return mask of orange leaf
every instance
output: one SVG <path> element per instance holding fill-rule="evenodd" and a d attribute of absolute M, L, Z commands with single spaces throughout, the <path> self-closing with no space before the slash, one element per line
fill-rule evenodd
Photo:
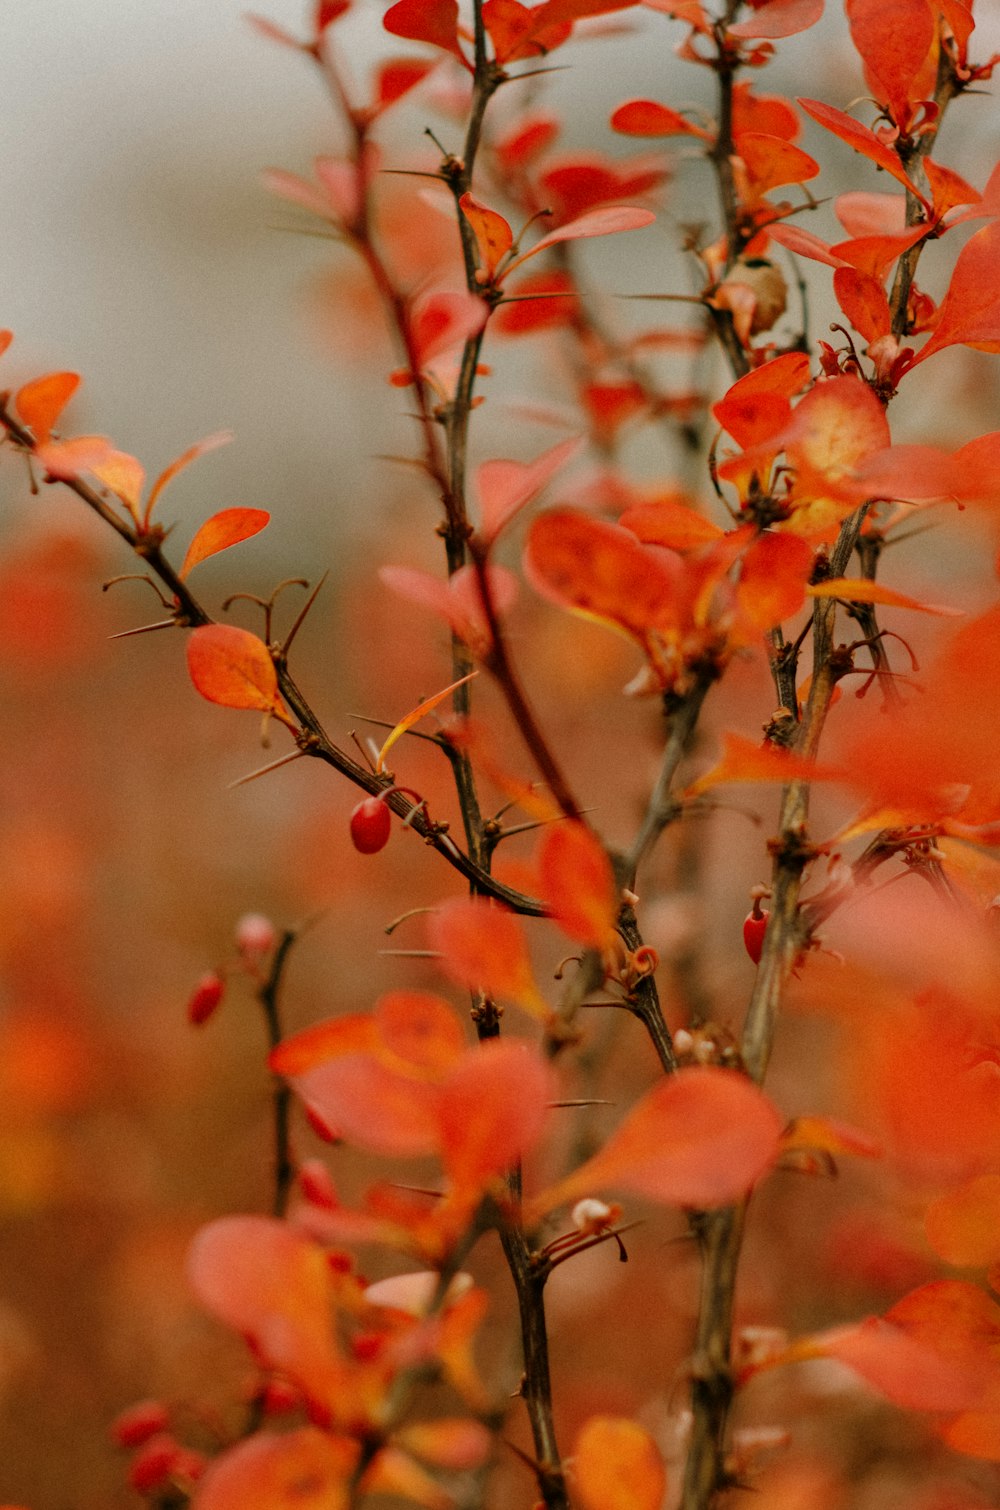
<path fill-rule="evenodd" d="M 752 783 L 765 782 L 785 782 L 795 780 L 832 780 L 836 773 L 774 745 L 759 745 L 740 735 L 725 731 L 723 735 L 724 752 L 721 761 L 693 783 L 684 794 L 684 799 L 689 800 L 720 784 L 732 782 Z"/>
<path fill-rule="evenodd" d="M 928 340 L 910 365 L 915 367 L 929 356 L 949 345 L 963 344 L 989 351 L 1000 351 L 1000 222 L 994 222 L 974 234 L 959 254 L 947 292 L 941 302 L 934 327 Z"/>
<path fill-rule="evenodd" d="M 36 379 L 20 388 L 15 395 L 14 400 L 18 414 L 24 424 L 32 429 L 37 444 L 44 444 L 49 440 L 52 428 L 63 409 L 78 387 L 81 380 L 77 374 L 69 372 L 57 372 Z"/>
<path fill-rule="evenodd" d="M 517 257 L 505 271 L 505 276 L 528 259 L 552 245 L 570 240 L 614 234 L 644 227 L 654 222 L 656 218 L 653 212 L 636 207 L 620 206 L 603 206 L 591 210 L 562 226 L 550 232 L 526 252 Z"/>
<path fill-rule="evenodd" d="M 981 1268 L 993 1263 L 1000 1257 L 1000 1174 L 989 1173 L 972 1178 L 957 1188 L 948 1192 L 930 1205 L 925 1215 L 925 1228 L 931 1247 L 945 1262 L 961 1268 Z"/>
<path fill-rule="evenodd" d="M 229 1216 L 215 1220 L 199 1230 L 190 1248 L 187 1263 L 188 1279 L 201 1304 L 226 1325 L 245 1336 L 268 1366 L 289 1375 L 312 1399 L 325 1405 L 341 1393 L 341 1408 L 347 1407 L 344 1366 L 336 1354 L 330 1325 L 334 1278 L 323 1248 L 282 1221 L 260 1216 Z"/>
<path fill-rule="evenodd" d="M 352 1496 L 351 1480 L 361 1449 L 354 1438 L 335 1436 L 314 1426 L 304 1426 L 285 1433 L 258 1432 L 228 1448 L 211 1462 L 195 1490 L 191 1504 L 199 1510 L 244 1510 L 251 1504 L 255 1510 L 348 1510 Z"/>
<path fill-rule="evenodd" d="M 713 542 L 723 534 L 721 527 L 707 519 L 689 504 L 669 496 L 652 499 L 628 508 L 619 518 L 619 524 L 633 533 L 643 543 L 661 545 L 677 551 L 689 550 Z"/>
<path fill-rule="evenodd" d="M 372 1051 L 376 1034 L 375 1019 L 368 1013 L 352 1013 L 315 1024 L 283 1040 L 269 1055 L 268 1064 L 274 1073 L 289 1077 L 299 1075 L 332 1058 L 347 1054 Z"/>
<path fill-rule="evenodd" d="M 455 689 L 471 680 L 479 672 L 473 671 L 455 681 L 439 692 L 423 700 L 401 720 L 393 728 L 379 751 L 375 768 L 377 774 L 384 770 L 385 757 L 394 744 L 411 728 L 425 716 L 446 700 Z"/>
<path fill-rule="evenodd" d="M 480 1423 L 469 1419 L 440 1418 L 433 1421 L 417 1422 L 403 1427 L 394 1433 L 394 1440 L 414 1455 L 439 1467 L 459 1471 L 479 1467 L 489 1458 L 493 1440 L 487 1428 Z"/>
<path fill-rule="evenodd" d="M 712 408 L 713 418 L 743 447 L 759 444 L 782 429 L 791 416 L 790 399 L 808 384 L 810 375 L 809 358 L 803 353 L 785 353 L 767 362 L 738 380 Z"/>
<path fill-rule="evenodd" d="M 942 1353 L 928 1340 L 916 1337 L 892 1322 L 892 1311 L 885 1318 L 873 1317 L 798 1341 L 776 1362 L 789 1362 L 818 1357 L 834 1358 L 848 1367 L 883 1396 L 904 1409 L 951 1413 L 969 1407 L 981 1397 L 982 1368 L 963 1366 Z"/>
<path fill-rule="evenodd" d="M 851 325 L 870 343 L 889 332 L 891 327 L 891 315 L 888 300 L 882 283 L 875 277 L 854 268 L 839 267 L 834 274 L 834 293 L 841 310 Z"/>
<path fill-rule="evenodd" d="M 808 594 L 815 598 L 838 598 L 846 601 L 875 603 L 925 612 L 942 616 L 962 616 L 965 611 L 945 606 L 925 604 L 870 579 L 828 579 L 807 588 Z"/>
<path fill-rule="evenodd" d="M 906 173 L 896 153 L 881 141 L 875 133 L 838 109 L 818 101 L 800 97 L 797 102 L 811 118 L 890 174 L 916 196 L 927 209 L 932 209 L 926 199 Z"/>
<path fill-rule="evenodd" d="M 630 531 L 570 508 L 548 510 L 534 521 L 529 532 L 524 559 L 526 573 L 537 590 L 562 605 L 609 622 L 644 644 L 652 630 L 668 625 L 676 612 L 681 564 L 678 557 L 641 545 Z"/>
<path fill-rule="evenodd" d="M 474 232 L 484 270 L 488 281 L 492 282 L 499 264 L 513 247 L 513 235 L 510 225 L 502 215 L 478 201 L 469 191 L 460 196 L 459 206 Z"/>
<path fill-rule="evenodd" d="M 604 951 L 613 947 L 617 935 L 618 891 L 609 859 L 596 836 L 582 822 L 569 821 L 553 824 L 542 839 L 538 864 L 542 897 L 553 919 L 570 937 L 589 947 Z"/>
<path fill-rule="evenodd" d="M 814 158 L 784 138 L 761 133 L 743 132 L 736 139 L 735 146 L 738 157 L 742 162 L 755 195 L 762 195 L 781 185 L 804 182 L 818 175 L 819 165 Z"/>
<path fill-rule="evenodd" d="M 373 1050 L 390 1069 L 421 1078 L 438 1079 L 456 1066 L 466 1050 L 464 1032 L 455 1012 L 447 1001 L 431 993 L 401 990 L 387 993 L 378 1000 L 373 1012 L 379 1036 Z"/>
<path fill-rule="evenodd" d="M 267 647 L 257 636 L 235 626 L 212 624 L 195 628 L 188 637 L 187 648 L 188 671 L 196 688 L 207 700 L 227 707 L 272 712 L 280 705 L 275 667 Z"/>
<path fill-rule="evenodd" d="M 214 433 L 204 438 L 187 449 L 168 466 L 158 477 L 151 490 L 145 511 L 145 521 L 148 523 L 155 505 L 161 493 L 178 474 L 197 458 L 230 442 L 233 438 L 232 432 L 225 431 Z"/>
<path fill-rule="evenodd" d="M 789 533 L 779 534 L 768 531 L 757 536 L 743 558 L 737 592 L 739 605 L 752 630 L 765 633 L 798 612 L 804 604 L 807 584 L 814 564 L 814 552 L 806 540 Z"/>
<path fill-rule="evenodd" d="M 651 100 L 635 99 L 622 104 L 612 114 L 610 122 L 612 129 L 626 135 L 656 138 L 682 134 L 693 135 L 707 141 L 713 140 L 712 133 L 688 121 L 685 117 L 663 105 Z"/>
<path fill-rule="evenodd" d="M 909 127 L 914 99 L 913 91 L 936 37 L 936 18 L 927 0 L 895 0 L 890 8 L 881 0 L 846 0 L 845 7 L 853 41 L 877 90 L 880 102 L 887 102 L 893 120 L 905 131 Z"/>
<path fill-rule="evenodd" d="M 653 1440 L 645 1429 L 634 1421 L 619 1417 L 593 1416 L 584 1422 L 576 1438 L 573 1456 L 573 1471 L 578 1494 L 586 1510 L 660 1510 L 666 1488 L 666 1473 L 662 1458 Z"/>
<path fill-rule="evenodd" d="M 266 511 L 247 508 L 232 508 L 217 512 L 199 527 L 189 545 L 178 575 L 184 579 L 193 567 L 205 559 L 259 533 L 269 523 L 270 515 Z"/>
<path fill-rule="evenodd" d="M 518 1039 L 491 1039 L 467 1053 L 442 1086 L 438 1108 L 438 1119 L 441 1156 L 453 1188 L 461 1199 L 475 1200 L 492 1178 L 512 1167 L 535 1145 L 548 1118 L 550 1106 L 558 1093 L 554 1070 L 533 1045 Z"/>
<path fill-rule="evenodd" d="M 451 979 L 468 988 L 515 1001 L 533 1015 L 545 1020 L 551 1015 L 535 981 L 523 925 L 517 915 L 482 898 L 464 897 L 450 900 L 431 914 L 427 924 L 431 947 L 441 953 L 441 968 Z"/>
<path fill-rule="evenodd" d="M 596 1155 L 558 1184 L 538 1196 L 531 1206 L 534 1217 L 610 1187 L 629 1189 L 656 1201 L 697 1208 L 723 1206 L 740 1198 L 769 1170 L 780 1150 L 781 1118 L 770 1100 L 745 1075 L 713 1067 L 684 1069 L 660 1082 L 640 1100 Z"/>

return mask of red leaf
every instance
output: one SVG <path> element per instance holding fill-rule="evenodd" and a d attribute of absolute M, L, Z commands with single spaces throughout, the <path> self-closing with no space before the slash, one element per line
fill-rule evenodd
<path fill-rule="evenodd" d="M 588 947 L 606 951 L 615 944 L 618 907 L 618 891 L 609 859 L 597 838 L 582 822 L 568 821 L 552 824 L 543 838 L 538 858 L 541 893 L 551 915 L 564 932 Z"/>
<path fill-rule="evenodd" d="M 213 624 L 194 629 L 187 639 L 187 663 L 190 676 L 198 692 L 209 701 L 229 707 L 269 712 L 275 710 L 280 702 L 275 667 L 267 646 L 256 636 L 235 626 Z"/>
<path fill-rule="evenodd" d="M 410 327 L 418 367 L 422 372 L 439 356 L 463 344 L 482 330 L 489 312 L 483 300 L 465 291 L 457 292 L 435 292 L 416 302 L 410 316 Z"/>
<path fill-rule="evenodd" d="M 845 113 L 821 102 L 800 97 L 797 102 L 814 120 L 897 179 L 923 203 L 927 209 L 931 208 L 926 199 L 906 173 L 897 155 L 870 130 Z"/>
<path fill-rule="evenodd" d="M 439 47 L 453 54 L 468 68 L 467 63 L 458 41 L 458 0 L 398 0 L 383 16 L 383 25 L 389 33 L 411 40 L 423 42 Z"/>
<path fill-rule="evenodd" d="M 334 1351 L 331 1327 L 332 1273 L 323 1248 L 279 1220 L 258 1216 L 230 1216 L 213 1221 L 198 1232 L 188 1253 L 187 1268 L 189 1280 L 201 1304 L 228 1326 L 248 1338 L 267 1365 L 290 1376 L 314 1400 L 326 1403 L 337 1389 L 344 1389 L 344 1370 Z"/>
<path fill-rule="evenodd" d="M 948 290 L 940 304 L 936 322 L 928 340 L 910 364 L 914 367 L 939 350 L 950 345 L 963 344 L 989 351 L 1000 351 L 1000 223 L 993 223 L 975 233 L 959 254 Z"/>
<path fill-rule="evenodd" d="M 620 206 L 604 206 L 589 211 L 570 222 L 550 232 L 526 252 L 517 257 L 506 269 L 505 276 L 529 259 L 553 244 L 571 240 L 608 235 L 645 227 L 654 222 L 656 217 L 652 212 L 638 207 Z"/>
<path fill-rule="evenodd" d="M 893 119 L 904 131 L 910 123 L 914 84 L 919 78 L 936 36 L 935 17 L 927 0 L 895 0 L 891 8 L 881 0 L 844 0 L 853 42 L 877 91 L 880 101 L 887 102 Z"/>
<path fill-rule="evenodd" d="M 494 1039 L 469 1052 L 442 1087 L 438 1112 L 442 1158 L 453 1187 L 460 1196 L 476 1196 L 490 1179 L 512 1167 L 535 1145 L 548 1118 L 550 1105 L 557 1095 L 556 1077 L 550 1065 L 533 1046 L 523 1041 Z"/>
<path fill-rule="evenodd" d="M 221 511 L 212 516 L 201 525 L 190 543 L 178 575 L 183 579 L 193 567 L 205 559 L 259 533 L 269 522 L 270 516 L 266 511 L 246 508 L 234 508 Z"/>
<path fill-rule="evenodd" d="M 534 1015 L 546 1020 L 550 1011 L 535 981 L 523 925 L 516 915 L 480 897 L 453 898 L 430 914 L 428 925 L 430 946 L 442 955 L 441 968 L 452 979 L 472 990 L 480 989 L 492 996 L 515 1001 Z"/>
<path fill-rule="evenodd" d="M 395 58 L 380 64 L 376 76 L 376 111 L 381 114 L 420 83 L 427 76 L 434 64 L 421 59 Z"/>
<path fill-rule="evenodd" d="M 485 0 L 482 11 L 483 21 L 492 42 L 496 62 L 500 64 L 532 57 L 543 56 L 567 40 L 573 30 L 571 21 L 551 21 L 547 19 L 544 5 L 530 8 L 516 0 Z"/>
<path fill-rule="evenodd" d="M 529 463 L 502 460 L 488 461 L 481 464 L 476 473 L 476 489 L 479 498 L 482 520 L 481 532 L 485 539 L 492 541 L 521 508 L 537 496 L 564 464 L 580 449 L 581 441 L 575 437 L 558 444 Z"/>
<path fill-rule="evenodd" d="M 824 10 L 824 0 L 767 0 L 764 4 L 756 7 L 753 16 L 728 28 L 728 34 L 741 40 L 758 39 L 772 40 L 796 34 L 809 28 L 821 18 Z"/>
<path fill-rule="evenodd" d="M 556 269 L 530 273 L 512 285 L 505 285 L 505 296 L 497 308 L 490 325 L 491 334 L 513 337 L 569 324 L 575 317 L 578 306 L 577 292 L 572 276 L 561 270 Z"/>
<path fill-rule="evenodd" d="M 676 135 L 693 135 L 707 141 L 713 140 L 712 133 L 688 121 L 685 117 L 663 105 L 651 100 L 637 99 L 623 103 L 615 110 L 610 119 L 611 128 L 620 133 L 632 136 L 658 138 Z"/>
<path fill-rule="evenodd" d="M 886 1398 L 904 1409 L 944 1412 L 963 1410 L 981 1397 L 981 1370 L 959 1366 L 926 1342 L 893 1323 L 891 1310 L 885 1318 L 873 1317 L 796 1342 L 781 1361 L 821 1357 L 834 1358 L 846 1365 Z"/>
<path fill-rule="evenodd" d="M 698 1208 L 726 1205 L 744 1196 L 772 1165 L 779 1152 L 782 1120 L 770 1100 L 744 1075 L 712 1067 L 684 1069 L 655 1085 L 637 1104 L 594 1157 L 531 1204 L 536 1215 L 608 1188 L 626 1188 L 657 1201 Z"/>
<path fill-rule="evenodd" d="M 49 440 L 52 429 L 63 409 L 80 384 L 79 375 L 69 372 L 56 372 L 34 380 L 20 388 L 15 395 L 14 401 L 19 417 L 25 425 L 32 429 L 37 445 L 43 445 Z"/>
<path fill-rule="evenodd" d="M 891 331 L 891 313 L 884 287 L 878 279 L 855 269 L 840 267 L 834 274 L 834 293 L 841 310 L 851 325 L 870 343 Z"/>
<path fill-rule="evenodd" d="M 766 363 L 738 380 L 712 409 L 713 416 L 741 447 L 755 446 L 780 431 L 792 415 L 790 399 L 809 383 L 809 358 L 803 353 L 786 353 Z"/>

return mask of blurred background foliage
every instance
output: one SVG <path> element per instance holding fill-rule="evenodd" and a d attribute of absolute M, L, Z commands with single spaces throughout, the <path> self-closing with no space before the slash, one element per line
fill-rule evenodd
<path fill-rule="evenodd" d="M 185 1000 L 205 969 L 231 963 L 233 925 L 244 912 L 265 912 L 282 926 L 310 920 L 291 962 L 285 997 L 288 1026 L 368 1005 L 386 985 L 440 985 L 431 964 L 378 953 L 423 945 L 418 922 L 386 940 L 383 926 L 408 908 L 457 891 L 457 881 L 406 832 L 371 859 L 350 848 L 346 819 L 356 797 L 326 769 L 304 761 L 250 786 L 228 785 L 263 761 L 255 719 L 204 705 L 188 684 L 178 635 L 108 638 L 158 615 L 142 584 L 99 585 L 132 565 L 70 495 L 46 487 L 33 497 L 18 461 L 6 456 L 0 476 L 0 674 L 4 707 L 0 842 L 0 1496 L 43 1510 L 133 1504 L 105 1430 L 112 1415 L 139 1396 L 188 1401 L 204 1440 L 231 1421 L 247 1360 L 190 1306 L 183 1273 L 185 1247 L 199 1223 L 220 1212 L 268 1208 L 270 1147 L 263 1025 L 248 982 L 237 977 L 219 1014 L 197 1033 L 185 1022 Z M 332 574 L 296 648 L 299 678 L 340 738 L 364 716 L 391 721 L 450 679 L 442 633 L 372 580 L 377 559 L 436 568 L 435 502 L 414 471 L 377 458 L 414 452 L 405 396 L 384 380 L 394 360 L 376 308 L 347 254 L 311 236 L 258 183 L 268 163 L 306 174 L 313 155 L 338 148 L 328 103 L 311 71 L 252 31 L 237 1 L 35 0 L 7 30 L 0 64 L 3 321 L 17 331 L 3 385 L 66 366 L 85 375 L 71 427 L 106 432 L 155 472 L 200 435 L 228 426 L 237 442 L 184 475 L 163 506 L 182 549 L 199 519 L 224 506 L 271 509 L 267 534 L 199 570 L 198 587 L 212 612 L 235 589 L 267 593 L 282 576 Z M 604 1247 L 561 1272 L 551 1289 L 556 1390 L 567 1423 L 599 1409 L 635 1412 L 662 1426 L 680 1388 L 697 1289 L 680 1217 L 658 1213 L 622 1269 Z M 874 1171 L 851 1169 L 838 1188 L 785 1177 L 767 1192 L 741 1301 L 748 1318 L 808 1327 L 879 1308 L 934 1271 L 905 1208 Z M 613 841 L 628 833 L 657 762 L 657 709 L 619 696 L 635 667 L 633 651 L 597 628 L 572 622 L 524 593 L 512 627 L 530 685 L 600 829 Z M 753 976 L 739 939 L 749 886 L 764 878 L 770 799 L 758 794 L 673 836 L 647 878 L 649 938 L 675 960 L 696 949 L 717 1018 L 735 1023 Z M 768 1509 L 902 1503 L 921 1427 L 851 1395 L 840 1408 L 841 1450 L 831 1456 L 819 1417 L 841 1385 L 818 1374 L 761 1385 L 756 1410 L 771 1421 L 795 1391 L 799 1453 L 769 1487 Z M 564 120 L 563 149 L 627 155 L 605 122 L 621 99 L 649 93 L 678 107 L 711 82 L 677 61 L 664 19 L 645 11 L 614 18 L 601 39 L 573 45 L 543 96 Z M 572 413 L 573 380 L 555 336 L 491 344 L 486 406 L 474 417 L 476 457 L 533 455 L 564 434 L 526 404 Z M 614 293 L 690 290 L 693 275 L 678 250 L 685 226 L 706 217 L 707 175 L 679 151 L 657 228 L 634 245 L 584 249 L 592 284 Z M 954 350 L 920 372 L 894 420 L 897 436 L 951 444 L 998 425 L 990 359 Z M 791 39 L 758 87 L 845 102 L 858 90 L 842 17 L 834 6 L 821 31 Z M 907 589 L 976 607 L 991 589 L 994 539 L 971 521 L 964 540 L 907 557 Z M 821 1027 L 793 1022 L 775 1064 L 774 1094 L 790 1113 L 842 1105 Z M 425 125 L 457 144 L 458 128 L 442 108 L 447 68 L 386 119 L 385 163 L 434 168 Z M 589 1041 L 593 1093 L 624 1100 L 653 1075 L 652 1054 L 632 1024 L 595 1025 Z M 385 223 L 401 258 L 451 257 L 453 230 L 400 178 L 384 187 Z M 672 428 L 637 424 L 615 440 L 635 477 L 705 479 Z M 945 129 L 964 174 L 980 185 L 996 154 L 995 111 L 969 100 Z M 734 667 L 711 707 L 716 728 L 750 707 L 767 718 L 773 696 L 759 662 Z M 409 740 L 397 759 L 397 775 L 448 811 L 447 774 L 432 747 Z M 359 79 L 383 47 L 380 4 L 361 0 L 349 36 Z M 823 195 L 857 183 L 849 153 L 806 139 L 843 177 L 822 179 Z M 506 1358 L 511 1299 L 500 1287 L 486 1345 Z M 602 299 L 613 319 L 633 328 L 670 308 Z M 720 392 L 726 380 L 709 359 L 685 374 L 671 356 L 662 371 Z M 338 1154 L 338 1177 L 348 1195 L 368 1174 L 361 1160 Z M 267 15 L 294 31 L 302 24 L 297 2 L 272 0 Z M 817 276 L 811 327 L 821 337 L 833 312 Z M 513 90 L 497 102 L 498 119 L 524 108 Z M 529 1495 L 522 1469 L 513 1468 L 507 1495 Z M 485 1277 L 497 1266 L 488 1246 L 475 1260 Z M 607 485 L 592 458 L 586 486 Z M 259 629 L 250 605 L 233 617 Z"/>

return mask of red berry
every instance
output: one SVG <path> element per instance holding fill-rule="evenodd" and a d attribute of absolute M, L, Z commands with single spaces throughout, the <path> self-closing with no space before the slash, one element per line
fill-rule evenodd
<path fill-rule="evenodd" d="M 225 981 L 217 971 L 211 971 L 202 976 L 188 1002 L 187 1011 L 188 1020 L 193 1025 L 202 1025 L 212 1016 L 222 1000 L 225 990 Z"/>
<path fill-rule="evenodd" d="M 755 965 L 760 961 L 769 914 L 765 911 L 761 910 L 758 916 L 752 910 L 747 916 L 743 925 L 743 935 L 746 951 Z"/>
<path fill-rule="evenodd" d="M 350 818 L 350 831 L 353 844 L 360 853 L 369 854 L 380 851 L 387 844 L 391 830 L 391 816 L 389 808 L 380 797 L 369 797 L 360 803 L 353 811 Z"/>
<path fill-rule="evenodd" d="M 161 1401 L 149 1399 L 138 1402 L 121 1412 L 111 1424 L 110 1433 L 113 1442 L 120 1447 L 137 1447 L 143 1445 L 151 1436 L 166 1432 L 169 1425 L 169 1411 Z"/>
<path fill-rule="evenodd" d="M 148 1495 L 168 1484 L 184 1455 L 184 1448 L 168 1433 L 157 1433 L 143 1444 L 133 1459 L 128 1472 L 128 1484 L 140 1494 Z"/>

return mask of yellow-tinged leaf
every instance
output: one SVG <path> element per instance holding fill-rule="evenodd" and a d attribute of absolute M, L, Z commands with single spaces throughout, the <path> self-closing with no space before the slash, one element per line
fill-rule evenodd
<path fill-rule="evenodd" d="M 486 1427 L 474 1420 L 462 1418 L 441 1418 L 433 1421 L 413 1423 L 396 1432 L 394 1439 L 409 1452 L 429 1463 L 452 1470 L 466 1470 L 480 1466 L 489 1458 L 493 1440 Z"/>
<path fill-rule="evenodd" d="M 146 471 L 136 457 L 117 450 L 111 450 L 104 458 L 89 468 L 91 474 L 122 501 L 134 518 L 138 519 L 139 508 Z"/>
<path fill-rule="evenodd" d="M 267 646 L 256 636 L 236 626 L 213 624 L 195 628 L 188 638 L 187 659 L 190 676 L 198 692 L 208 700 L 229 707 L 271 712 L 277 711 L 280 701 L 275 667 Z"/>
<path fill-rule="evenodd" d="M 838 773 L 797 756 L 774 745 L 759 745 L 737 734 L 726 732 L 723 736 L 724 752 L 721 760 L 688 788 L 684 794 L 685 800 L 689 800 L 720 784 L 735 783 L 783 782 L 800 779 L 813 781 L 835 779 Z"/>
<path fill-rule="evenodd" d="M 810 586 L 806 589 L 808 595 L 817 598 L 835 598 L 853 602 L 864 602 L 910 609 L 942 616 L 963 616 L 964 610 L 946 606 L 926 604 L 869 579 L 832 578 Z"/>
<path fill-rule="evenodd" d="M 839 1120 L 823 1116 L 805 1116 L 794 1119 L 782 1134 L 780 1145 L 782 1152 L 802 1150 L 824 1152 L 835 1155 L 846 1154 L 869 1158 L 879 1158 L 882 1153 L 881 1145 L 864 1132 Z"/>
<path fill-rule="evenodd" d="M 396 725 L 387 737 L 379 752 L 376 763 L 376 772 L 381 773 L 384 768 L 385 757 L 393 745 L 422 718 L 437 707 L 458 687 L 471 680 L 479 672 L 473 671 L 421 702 Z"/>
<path fill-rule="evenodd" d="M 234 437 L 231 431 L 222 431 L 211 434 L 187 449 L 178 457 L 161 473 L 152 487 L 146 507 L 144 519 L 147 525 L 154 507 L 160 495 L 178 473 L 199 457 L 230 442 Z"/>
<path fill-rule="evenodd" d="M 636 1422 L 622 1417 L 593 1416 L 585 1422 L 577 1436 L 574 1452 L 574 1474 L 578 1496 L 586 1510 L 660 1510 L 666 1487 L 666 1473 L 662 1457 L 648 1432 Z"/>
<path fill-rule="evenodd" d="M 480 202 L 471 193 L 465 192 L 459 202 L 461 210 L 474 232 L 487 279 L 492 280 L 497 270 L 498 265 L 513 246 L 513 235 L 510 225 L 503 216 Z"/>
<path fill-rule="evenodd" d="M 426 1510 L 454 1510 L 454 1500 L 412 1457 L 394 1446 L 387 1446 L 378 1451 L 363 1475 L 359 1487 L 362 1493 L 380 1493 L 404 1499 L 421 1506 Z"/>

